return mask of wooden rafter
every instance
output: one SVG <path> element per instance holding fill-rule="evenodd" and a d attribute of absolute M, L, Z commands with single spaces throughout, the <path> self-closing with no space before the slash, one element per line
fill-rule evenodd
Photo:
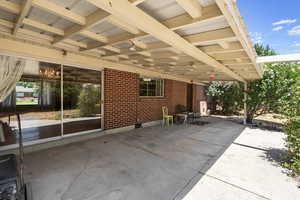
<path fill-rule="evenodd" d="M 202 13 L 202 8 L 198 0 L 176 0 L 179 5 L 193 18 L 197 18 L 201 17 Z"/>
<path fill-rule="evenodd" d="M 85 18 L 85 22 L 87 22 L 83 25 L 75 25 L 63 31 L 65 32 L 65 33 L 63 37 L 57 37 L 54 42 L 54 44 L 62 41 L 76 34 L 82 34 L 90 38 L 93 33 L 93 32 L 87 30 L 91 27 L 105 20 L 109 15 L 108 13 L 100 10 L 98 10 L 96 11 Z M 103 42 L 107 42 L 108 40 L 106 37 L 99 34 L 98 33 L 97 41 Z M 93 38 L 91 39 L 95 39 L 94 35 Z"/>
<path fill-rule="evenodd" d="M 132 4 L 136 6 L 144 2 L 146 0 L 129 0 Z"/>
<path fill-rule="evenodd" d="M 228 42 L 228 46 L 230 46 L 226 49 L 225 49 L 219 45 L 212 45 L 199 47 L 201 50 L 209 54 L 220 53 L 226 53 L 233 52 L 244 51 L 244 50 L 242 46 L 239 42 Z"/>
<path fill-rule="evenodd" d="M 31 8 L 32 2 L 32 0 L 24 0 L 23 3 L 22 7 L 21 12 L 18 17 L 17 21 L 13 30 L 13 34 L 14 36 L 17 32 L 19 28 L 23 23 L 23 21 L 28 14 Z"/>
<path fill-rule="evenodd" d="M 251 44 L 251 42 L 245 32 L 245 28 L 243 23 L 240 18 L 240 14 L 238 12 L 234 1 L 220 0 L 216 0 L 216 2 L 218 6 L 224 15 L 230 26 L 235 34 L 239 39 L 243 47 L 246 51 L 253 64 L 254 65 L 259 76 L 260 76 L 261 78 L 263 73 L 261 68 L 256 64 L 256 54 L 254 49 Z M 228 7 L 232 7 L 229 10 Z"/>
<path fill-rule="evenodd" d="M 243 78 L 229 69 L 225 66 L 206 54 L 196 47 L 163 25 L 153 18 L 134 6 L 131 5 L 128 1 L 124 0 L 87 0 L 96 6 L 120 18 L 125 19 L 133 25 L 142 30 L 150 34 L 164 42 L 174 47 L 174 48 L 182 50 L 186 54 L 215 68 L 219 69 L 231 77 L 240 81 L 245 82 Z"/>
<path fill-rule="evenodd" d="M 233 2 L 229 0 L 216 0 L 216 4 L 205 7 L 201 7 L 201 1 L 197 0 L 175 0 L 187 13 L 161 21 L 155 19 L 141 9 L 136 6 L 146 0 L 85 0 L 100 8 L 88 16 L 82 16 L 49 0 L 24 0 L 22 5 L 5 0 L 0 0 L 0 8 L 17 15 L 17 19 L 15 23 L 0 19 L 0 27 L 1 35 L 7 35 L 11 38 L 22 39 L 37 42 L 43 45 L 50 46 L 52 45 L 59 48 L 79 52 L 81 54 L 89 55 L 111 60 L 115 62 L 124 62 L 144 68 L 150 67 L 155 70 L 157 69 L 171 73 L 177 74 L 177 70 L 181 69 L 192 70 L 190 63 L 201 63 L 197 66 L 204 66 L 214 67 L 216 71 L 222 73 L 226 79 L 230 77 L 240 81 L 244 81 L 249 78 L 240 72 L 247 71 L 253 73 L 248 76 L 255 78 L 255 68 L 251 68 L 251 63 L 258 67 L 253 61 L 255 55 L 252 48 L 245 35 L 245 31 L 238 12 Z M 64 30 L 34 20 L 26 17 L 30 8 L 30 1 L 32 6 L 73 22 L 76 24 Z M 104 21 L 106 21 L 117 26 L 125 31 L 123 33 L 111 36 L 94 32 L 90 30 L 91 27 Z M 222 21 L 226 20 L 229 25 L 223 24 L 229 28 L 215 29 L 190 35 L 180 35 L 185 32 L 178 29 L 195 25 L 199 26 L 199 30 L 207 25 Z M 73 35 L 80 35 L 95 40 L 90 43 L 86 43 L 70 39 Z M 150 36 L 157 38 L 161 42 L 147 43 L 143 42 Z M 24 24 L 41 30 L 41 33 L 37 31 L 33 31 L 22 26 Z M 132 48 L 122 48 L 124 42 L 128 42 L 133 44 Z M 210 70 L 205 68 L 196 68 L 197 72 Z M 56 36 L 50 36 L 43 31 L 52 33 Z M 259 75 L 261 69 L 260 68 L 256 70 Z M 196 74 L 192 79 L 196 80 Z"/>
<path fill-rule="evenodd" d="M 2 8 L 2 9 L 15 14 L 19 14 L 19 13 L 21 9 L 20 5 L 6 0 L 0 0 L 0 8 Z"/>
<path fill-rule="evenodd" d="M 35 37 L 52 43 L 54 40 L 55 39 L 51 36 L 50 36 L 36 32 L 27 29 L 21 28 L 20 27 L 17 33 L 17 34 L 20 33 Z M 73 45 L 78 47 L 85 48 L 88 46 L 85 43 L 79 42 L 69 39 L 68 39 L 64 41 L 65 43 Z M 4 20 L 0 19 L 0 24 L 10 29 L 13 29 L 14 25 L 15 27 L 14 23 Z"/>
<path fill-rule="evenodd" d="M 32 5 L 46 11 L 58 16 L 62 16 L 61 17 L 81 25 L 85 25 L 86 23 L 85 17 L 79 15 L 72 12 L 66 8 L 64 8 L 53 3 L 48 0 L 32 0 Z"/>
<path fill-rule="evenodd" d="M 161 23 L 167 27 L 172 30 L 176 30 L 190 26 L 198 24 L 205 24 L 224 17 L 216 5 L 212 5 L 203 8 L 203 13 L 201 17 L 196 19 L 191 18 L 188 14 L 183 14 L 179 16 L 174 17 L 161 22 Z M 82 50 L 90 50 L 108 45 L 112 45 L 116 43 L 126 41 L 126 40 L 137 39 L 143 37 L 149 36 L 149 34 L 145 33 L 141 33 L 137 35 L 134 35 L 122 34 L 119 36 L 114 36 L 116 37 L 110 39 L 110 41 L 106 44 L 100 43 L 96 43 L 88 44 L 88 48 Z"/>
<path fill-rule="evenodd" d="M 222 29 L 200 33 L 195 34 L 187 36 L 185 36 L 182 38 L 193 44 L 198 45 L 204 45 L 214 43 L 218 43 L 218 41 L 229 41 L 236 40 L 235 36 L 229 27 L 226 29 Z M 124 54 L 126 55 L 134 53 L 138 53 L 142 52 L 155 50 L 168 48 L 171 46 L 163 42 L 157 42 L 152 45 L 150 44 L 152 43 L 147 44 L 149 48 L 145 48 L 142 50 L 133 52 L 131 51 L 126 50 L 122 51 L 119 53 L 112 54 L 106 56 L 117 56 L 120 54 Z"/>

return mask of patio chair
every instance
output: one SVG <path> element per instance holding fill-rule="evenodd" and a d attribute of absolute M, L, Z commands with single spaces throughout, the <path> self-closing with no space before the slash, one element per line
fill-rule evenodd
<path fill-rule="evenodd" d="M 184 105 L 178 104 L 177 106 L 176 104 L 175 111 L 175 123 L 180 123 L 187 124 L 188 117 L 188 113 L 186 107 Z"/>
<path fill-rule="evenodd" d="M 173 116 L 168 114 L 168 108 L 165 106 L 162 107 L 163 119 L 163 125 L 167 125 L 165 124 L 169 125 L 171 120 L 172 124 L 173 126 Z"/>

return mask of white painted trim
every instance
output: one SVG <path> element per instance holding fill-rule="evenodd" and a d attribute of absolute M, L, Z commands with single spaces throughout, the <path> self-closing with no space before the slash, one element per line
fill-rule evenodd
<path fill-rule="evenodd" d="M 98 67 L 96 68 L 91 66 L 87 66 L 71 64 L 66 62 L 60 62 L 48 59 L 38 58 L 36 58 L 28 56 L 19 56 L 21 55 L 5 52 L 1 52 L 0 50 L 0 55 L 8 56 L 12 56 L 14 57 L 26 59 L 41 62 L 46 62 L 54 64 L 56 64 L 60 65 L 73 67 L 83 69 L 88 69 L 96 71 L 103 71 L 104 69 L 104 67 Z"/>
<path fill-rule="evenodd" d="M 258 64 L 263 63 L 272 63 L 289 62 L 299 62 L 300 60 L 300 54 L 287 54 L 283 55 L 267 56 L 262 57 L 258 57 L 256 61 Z"/>
<path fill-rule="evenodd" d="M 66 135 L 49 138 L 32 141 L 24 142 L 24 149 L 26 153 L 28 153 L 33 152 L 64 145 L 83 141 L 107 135 L 121 133 L 123 132 L 127 132 L 135 129 L 135 125 L 131 125 L 131 126 L 122 127 L 118 128 L 105 130 L 101 129 L 90 130 Z M 6 154 L 9 153 L 18 153 L 18 144 L 11 144 L 13 145 L 4 146 L 0 147 L 0 155 Z M 154 126 L 161 124 L 161 120 L 156 120 L 158 121 L 152 121 L 144 123 L 142 123 L 142 128 L 144 128 Z"/>

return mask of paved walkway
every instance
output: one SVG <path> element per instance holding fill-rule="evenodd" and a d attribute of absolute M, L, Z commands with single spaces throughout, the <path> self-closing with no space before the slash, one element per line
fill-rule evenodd
<path fill-rule="evenodd" d="M 272 156 L 268 153 L 276 150 L 269 148 L 282 148 L 283 142 L 281 133 L 272 132 L 245 128 L 244 126 L 227 121 L 207 118 L 203 120 L 212 122 L 206 126 L 188 125 L 176 125 L 167 128 L 151 127 L 139 129 L 125 133 L 110 135 L 88 141 L 30 154 L 26 156 L 27 165 L 26 178 L 32 185 L 35 200 L 119 200 L 166 200 L 181 199 L 188 200 L 193 199 L 197 200 L 201 199 L 210 200 L 220 199 L 224 200 L 263 199 L 281 199 L 294 200 L 299 199 L 300 193 L 295 184 L 291 179 L 281 172 L 281 168 L 269 160 Z"/>

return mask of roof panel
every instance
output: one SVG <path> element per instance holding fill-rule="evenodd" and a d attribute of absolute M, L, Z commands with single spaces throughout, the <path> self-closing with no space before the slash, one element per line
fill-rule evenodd
<path fill-rule="evenodd" d="M 194 25 L 179 29 L 176 32 L 182 36 L 194 34 L 204 32 L 220 29 L 224 28 L 229 27 L 229 25 L 225 18 L 216 18 L 218 19 L 214 19 L 213 22 L 209 21 L 211 22 L 199 23 Z"/>
<path fill-rule="evenodd" d="M 173 0 L 165 0 L 161 1 L 153 0 L 148 0 L 138 6 L 138 7 L 148 14 L 150 15 L 159 21 L 168 19 L 176 16 L 181 15 L 185 13 L 185 10 L 181 7 Z"/>
<path fill-rule="evenodd" d="M 21 4 L 23 0 L 8 0 L 13 3 Z"/>
<path fill-rule="evenodd" d="M 56 4 L 57 5 L 62 7 L 71 9 L 77 4 L 81 1 L 83 0 L 47 0 L 49 1 Z"/>
<path fill-rule="evenodd" d="M 125 33 L 125 31 L 121 29 L 116 26 L 104 21 L 105 22 L 100 23 L 96 25 L 89 29 L 92 31 L 96 33 L 102 34 L 102 35 L 111 37 L 112 36 L 123 33 Z"/>
<path fill-rule="evenodd" d="M 4 10 L 1 10 L 0 8 L 0 19 L 2 19 L 13 22 L 13 20 L 14 22 L 17 16 Z"/>
<path fill-rule="evenodd" d="M 74 23 L 69 21 L 62 18 L 60 18 L 60 19 L 56 21 L 53 25 L 53 27 L 54 27 L 64 30 L 72 26 L 77 25 Z"/>
<path fill-rule="evenodd" d="M 151 43 L 157 42 L 161 41 L 156 38 L 152 36 L 148 36 L 146 37 L 140 38 L 139 40 L 145 43 Z"/>
<path fill-rule="evenodd" d="M 39 22 L 45 24 L 50 25 L 54 23 L 61 18 L 48 12 L 46 12 L 38 8 L 33 7 L 35 8 L 31 9 L 30 13 L 28 17 L 28 18 Z"/>
<path fill-rule="evenodd" d="M 76 13 L 82 16 L 87 16 L 91 14 L 97 10 L 99 9 L 86 1 L 81 1 L 75 5 L 74 6 L 71 10 Z"/>

